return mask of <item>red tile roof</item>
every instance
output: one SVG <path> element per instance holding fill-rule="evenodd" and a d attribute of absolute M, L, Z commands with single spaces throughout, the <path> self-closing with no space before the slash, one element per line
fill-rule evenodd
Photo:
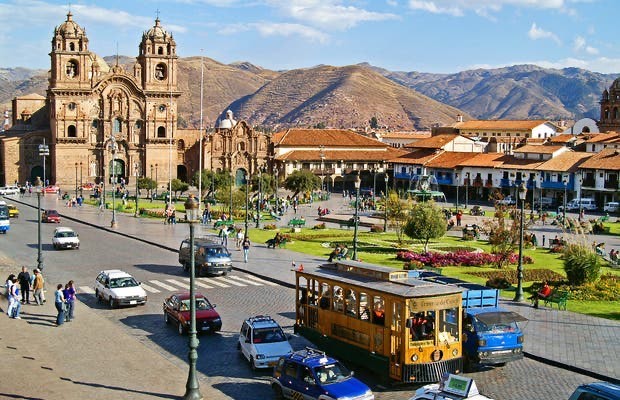
<path fill-rule="evenodd" d="M 549 121 L 547 120 L 471 120 L 455 124 L 454 127 L 461 130 L 530 130 Z"/>
<path fill-rule="evenodd" d="M 428 138 L 433 134 L 429 131 L 415 131 L 413 132 L 387 132 L 383 133 L 379 132 L 378 134 L 383 138 L 390 139 L 409 139 L 414 140 Z"/>
<path fill-rule="evenodd" d="M 407 153 L 389 160 L 390 162 L 399 164 L 418 165 L 423 165 L 427 162 L 440 155 L 443 151 L 436 151 L 433 149 L 422 149 L 417 151 L 407 152 Z"/>
<path fill-rule="evenodd" d="M 431 168 L 447 168 L 454 169 L 462 163 L 475 157 L 481 153 L 463 152 L 444 152 L 435 157 L 428 161 L 424 165 Z"/>
<path fill-rule="evenodd" d="M 608 132 L 606 133 L 592 134 L 590 138 L 585 142 L 587 143 L 615 143 L 620 142 L 620 133 L 614 132 Z"/>
<path fill-rule="evenodd" d="M 454 134 L 443 134 L 441 135 L 433 136 L 425 139 L 421 139 L 406 145 L 403 147 L 410 148 L 421 148 L 440 149 L 446 144 L 458 137 L 460 135 Z"/>
<path fill-rule="evenodd" d="M 552 154 L 561 149 L 565 149 L 567 147 L 560 145 L 536 145 L 529 144 L 516 148 L 512 151 L 515 153 L 529 153 L 548 154 Z"/>
<path fill-rule="evenodd" d="M 330 129 L 302 129 L 292 128 L 285 131 L 276 133 L 271 137 L 276 146 L 297 147 L 317 147 L 321 145 L 332 147 L 373 147 L 382 148 L 389 147 L 389 145 L 348 130 Z"/>
<path fill-rule="evenodd" d="M 593 155 L 590 153 L 570 151 L 566 151 L 540 164 L 536 169 L 542 171 L 552 171 L 573 172 L 577 170 L 583 162 Z"/>
<path fill-rule="evenodd" d="M 594 155 L 580 165 L 580 168 L 592 169 L 607 170 L 620 170 L 620 152 L 616 149 L 605 149 L 600 152 Z"/>
<path fill-rule="evenodd" d="M 569 134 L 561 134 L 559 135 L 553 136 L 550 138 L 550 142 L 555 143 L 568 143 L 568 142 L 576 140 L 576 139 L 575 135 Z"/>
<path fill-rule="evenodd" d="M 399 149 L 389 147 L 384 149 L 370 150 L 353 150 L 349 151 L 325 150 L 323 153 L 325 161 L 356 160 L 357 161 L 386 161 L 404 154 L 406 152 L 400 149 Z M 317 161 L 321 159 L 321 152 L 318 150 L 294 150 L 275 157 L 276 160 L 283 161 Z"/>

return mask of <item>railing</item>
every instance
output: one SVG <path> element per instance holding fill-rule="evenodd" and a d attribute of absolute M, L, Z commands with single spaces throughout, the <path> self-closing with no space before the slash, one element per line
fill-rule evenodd
<path fill-rule="evenodd" d="M 545 189 L 549 189 L 564 190 L 565 186 L 563 182 L 546 181 L 542 181 L 542 188 Z M 574 185 L 573 181 L 569 181 L 566 187 L 567 192 L 568 191 L 573 191 L 574 189 Z"/>
<path fill-rule="evenodd" d="M 604 184 L 604 188 L 609 189 L 618 189 L 618 181 L 616 180 L 612 180 L 608 181 L 605 181 Z"/>
<path fill-rule="evenodd" d="M 594 188 L 596 185 L 595 180 L 593 179 L 584 179 L 581 185 L 583 187 L 590 187 Z"/>

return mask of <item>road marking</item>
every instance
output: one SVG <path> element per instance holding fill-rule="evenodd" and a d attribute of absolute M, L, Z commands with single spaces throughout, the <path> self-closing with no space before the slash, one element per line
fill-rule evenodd
<path fill-rule="evenodd" d="M 198 286 L 208 289 L 212 289 L 213 287 L 206 284 L 202 282 L 198 279 L 195 279 L 195 285 Z M 187 281 L 189 285 L 190 278 L 182 278 Z"/>
<path fill-rule="evenodd" d="M 237 280 L 241 282 L 247 283 L 251 285 L 258 286 L 263 286 L 263 284 L 255 281 L 244 279 L 240 277 L 236 276 L 228 276 L 229 279 L 233 279 Z"/>
<path fill-rule="evenodd" d="M 149 282 L 155 285 L 163 288 L 170 291 L 174 291 L 177 290 L 177 289 L 164 283 L 157 280 L 150 280 Z"/>
<path fill-rule="evenodd" d="M 95 293 L 94 289 L 90 288 L 92 287 L 84 286 L 80 286 L 82 287 L 78 287 L 79 291 L 78 293 L 93 294 Z"/>
<path fill-rule="evenodd" d="M 186 290 L 189 290 L 189 287 L 187 283 L 182 282 L 172 279 L 167 279 L 167 282 L 177 285 Z"/>
<path fill-rule="evenodd" d="M 142 288 L 146 291 L 153 293 L 160 293 L 160 290 L 159 290 L 148 285 L 144 283 L 141 283 Z"/>
<path fill-rule="evenodd" d="M 230 287 L 230 286 L 223 283 L 217 281 L 213 279 L 203 278 L 201 278 L 199 279 L 207 283 L 208 283 L 221 287 Z"/>
<path fill-rule="evenodd" d="M 242 287 L 246 287 L 247 285 L 237 282 L 233 280 L 230 280 L 226 278 L 222 277 L 217 277 L 213 279 L 217 279 L 233 285 Z"/>
<path fill-rule="evenodd" d="M 257 277 L 252 275 L 244 275 L 244 278 L 254 280 L 263 284 L 269 285 L 272 286 L 279 286 L 277 283 L 271 282 Z"/>

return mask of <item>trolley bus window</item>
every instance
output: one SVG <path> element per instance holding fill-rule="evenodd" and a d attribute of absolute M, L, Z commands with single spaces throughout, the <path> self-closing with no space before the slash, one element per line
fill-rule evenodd
<path fill-rule="evenodd" d="M 321 297 L 319 301 L 319 306 L 323 309 L 328 310 L 330 307 L 331 297 L 330 292 L 331 294 L 331 289 L 329 284 L 323 283 L 321 286 Z"/>
<path fill-rule="evenodd" d="M 454 308 L 452 309 L 440 310 L 438 315 L 439 315 L 438 323 L 439 341 L 448 344 L 460 341 L 459 340 L 458 323 L 458 309 Z"/>
<path fill-rule="evenodd" d="M 385 326 L 385 304 L 383 298 L 379 296 L 373 296 L 373 318 L 372 322 L 378 325 Z"/>
<path fill-rule="evenodd" d="M 357 300 L 354 291 L 350 289 L 347 289 L 346 294 L 347 292 L 346 299 L 346 314 L 357 318 Z"/>
<path fill-rule="evenodd" d="M 368 296 L 366 293 L 362 292 L 360 294 L 360 319 L 363 320 L 369 321 L 370 319 L 370 311 L 368 307 Z"/>
<path fill-rule="evenodd" d="M 343 292 L 342 288 L 338 286 L 334 286 L 334 287 L 333 310 L 337 312 L 343 312 L 344 310 L 344 301 Z"/>

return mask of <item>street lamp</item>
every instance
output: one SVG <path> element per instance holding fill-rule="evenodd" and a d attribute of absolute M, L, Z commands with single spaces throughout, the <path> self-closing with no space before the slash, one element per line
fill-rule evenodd
<path fill-rule="evenodd" d="M 75 162 L 75 196 L 77 200 L 78 194 L 78 162 Z"/>
<path fill-rule="evenodd" d="M 531 213 L 531 217 L 533 221 L 533 216 L 535 207 L 534 206 L 535 197 L 536 181 L 536 177 L 534 173 L 529 180 L 532 182 L 532 194 Z"/>
<path fill-rule="evenodd" d="M 517 275 L 518 281 L 514 301 L 519 302 L 523 301 L 523 290 L 522 286 L 523 278 L 523 266 L 522 262 L 524 227 L 524 206 L 526 198 L 527 189 L 523 180 L 518 190 L 518 198 L 520 202 L 520 219 L 519 242 L 519 251 L 518 258 Z"/>
<path fill-rule="evenodd" d="M 540 174 L 540 180 L 539 185 L 540 183 L 539 190 L 539 213 L 542 217 L 543 211 L 543 206 L 542 202 L 543 192 L 544 174 L 542 171 Z"/>
<path fill-rule="evenodd" d="M 372 170 L 373 176 L 373 209 L 376 209 L 376 181 L 377 169 L 373 168 Z"/>
<path fill-rule="evenodd" d="M 83 195 L 83 183 L 82 179 L 83 175 L 82 176 L 83 169 L 82 165 L 83 165 L 82 161 L 79 162 L 80 168 L 80 187 L 79 185 L 80 191 L 80 195 Z"/>
<path fill-rule="evenodd" d="M 194 245 L 195 241 L 194 236 L 194 226 L 199 218 L 199 203 L 191 194 L 184 204 L 186 212 L 186 218 L 190 226 L 190 262 L 190 326 L 188 346 L 189 350 L 188 356 L 189 362 L 189 372 L 186 387 L 186 391 L 183 397 L 184 400 L 199 400 L 203 399 L 199 389 L 199 384 L 196 372 L 196 367 L 198 356 L 197 350 L 199 343 L 197 336 L 196 323 L 195 279 L 195 258 Z"/>
<path fill-rule="evenodd" d="M 279 178 L 279 171 L 276 165 L 275 174 L 275 199 L 276 215 L 278 214 L 279 206 L 278 192 Z"/>
<path fill-rule="evenodd" d="M 248 185 L 249 187 L 248 176 L 248 172 L 244 170 L 245 195 L 245 226 L 244 237 L 248 237 L 248 223 L 249 203 L 249 190 Z M 276 197 L 276 205 L 277 203 L 277 195 Z"/>
<path fill-rule="evenodd" d="M 257 209 L 256 228 L 260 228 L 259 221 L 260 223 L 261 209 L 261 199 L 262 183 L 261 185 L 262 177 L 263 167 L 258 167 L 258 188 L 257 205 Z"/>
<path fill-rule="evenodd" d="M 563 206 L 563 222 L 562 220 L 563 227 L 566 223 L 566 216 L 567 196 L 567 186 L 568 182 L 566 178 L 565 177 L 563 181 L 564 187 Z"/>
<path fill-rule="evenodd" d="M 388 201 L 389 197 L 388 188 L 388 183 L 389 177 L 387 173 L 386 172 L 384 177 L 385 183 L 385 194 L 384 201 L 385 199 L 384 218 L 384 232 L 387 232 L 388 209 Z"/>
<path fill-rule="evenodd" d="M 581 190 L 582 183 L 583 181 L 581 177 L 581 173 L 578 172 L 576 175 L 577 179 L 578 177 L 579 185 L 578 199 L 579 203 L 579 215 L 578 219 L 581 223 L 582 217 L 582 204 L 581 199 L 582 195 Z"/>
<path fill-rule="evenodd" d="M 158 193 L 158 165 L 156 162 L 155 167 L 155 180 L 156 184 L 155 193 L 155 197 L 157 197 Z"/>
<path fill-rule="evenodd" d="M 115 198 L 116 186 L 115 167 L 116 161 L 115 156 L 116 158 L 117 145 L 115 137 L 111 133 L 108 145 L 108 149 L 112 154 L 112 165 L 111 176 L 113 185 L 112 188 L 112 196 L 113 200 L 112 209 L 112 214 L 111 227 L 116 229 L 117 225 L 115 209 Z"/>
<path fill-rule="evenodd" d="M 324 150 L 324 145 L 320 145 L 319 148 L 319 154 L 321 161 L 321 195 L 322 195 L 324 183 L 324 161 L 325 157 Z"/>
<path fill-rule="evenodd" d="M 135 164 L 134 162 L 135 180 L 135 188 L 136 186 L 135 193 L 135 210 L 134 217 L 138 218 L 138 195 L 139 197 L 138 187 L 139 167 L 137 161 Z"/>
<path fill-rule="evenodd" d="M 359 209 L 359 197 L 361 181 L 359 175 L 357 175 L 354 184 L 356 191 L 355 209 L 354 218 L 354 230 L 353 249 L 353 253 L 352 260 L 357 261 L 358 236 L 358 229 L 359 219 L 358 215 Z"/>
<path fill-rule="evenodd" d="M 456 200 L 455 205 L 456 211 L 458 214 L 458 210 L 459 192 L 459 174 L 457 173 L 455 173 L 456 189 Z"/>
<path fill-rule="evenodd" d="M 42 242 L 41 237 L 41 205 L 42 183 L 41 179 L 37 176 L 35 183 L 35 191 L 37 195 L 37 223 L 38 235 L 37 268 L 41 272 L 43 269 Z"/>
<path fill-rule="evenodd" d="M 468 207 L 468 192 L 470 176 L 470 172 L 466 173 L 467 178 L 466 179 L 466 198 L 465 209 L 469 208 Z"/>
<path fill-rule="evenodd" d="M 233 220 L 232 213 L 233 193 L 233 179 L 232 170 L 231 168 L 230 175 L 230 179 L 229 196 L 230 194 L 229 201 L 230 199 L 229 206 L 229 220 Z"/>

